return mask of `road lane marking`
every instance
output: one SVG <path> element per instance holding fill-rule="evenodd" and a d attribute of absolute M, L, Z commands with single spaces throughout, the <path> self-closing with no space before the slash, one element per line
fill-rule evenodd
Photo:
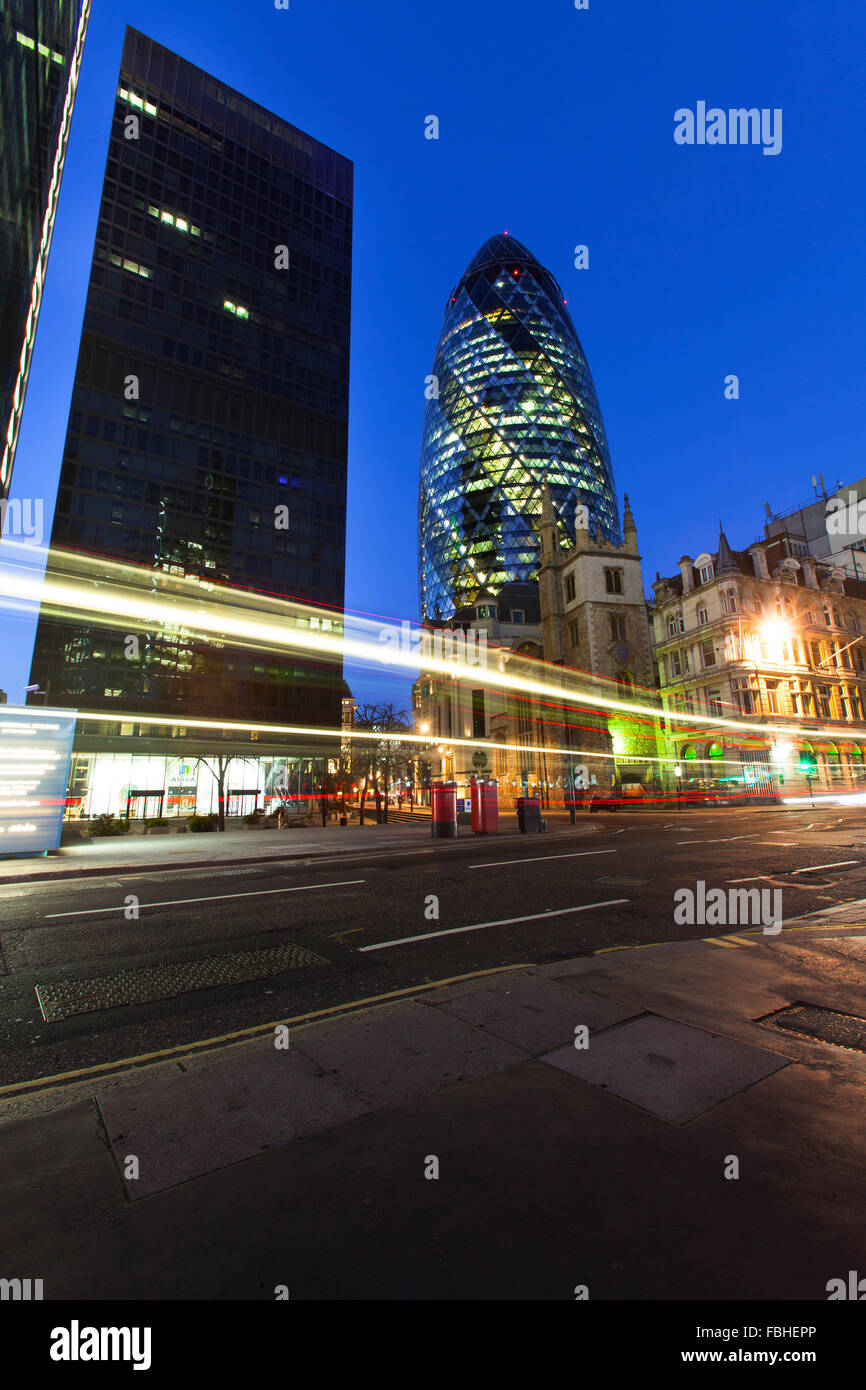
<path fill-rule="evenodd" d="M 812 866 L 807 866 L 796 870 L 790 871 L 790 876 L 811 872 L 826 868 L 848 866 L 857 864 L 861 861 L 855 860 L 840 861 Z"/>
<path fill-rule="evenodd" d="M 740 840 L 748 838 L 754 838 L 754 834 L 730 837 L 724 837 L 708 839 L 706 838 L 676 842 L 677 845 L 696 844 L 704 844 L 730 842 L 736 840 Z"/>
<path fill-rule="evenodd" d="M 629 902 L 629 899 L 615 899 L 508 919 L 504 919 L 426 933 L 369 945 L 358 948 L 359 952 L 367 952 L 454 934 L 464 933 L 501 925 L 506 925 L 542 919 L 574 912 L 580 912 Z"/>
<path fill-rule="evenodd" d="M 532 856 L 525 859 L 510 861 L 492 861 L 466 866 L 470 869 L 474 869 L 490 867 L 498 867 L 537 862 L 544 860 L 562 859 L 574 857 L 584 857 L 595 855 L 616 853 L 614 850 L 599 850 L 597 851 L 586 851 L 569 853 L 560 855 Z"/>
<path fill-rule="evenodd" d="M 334 883 L 310 885 L 264 890 L 256 890 L 245 893 L 238 893 L 174 900 L 168 900 L 152 903 L 138 903 L 138 909 L 174 905 L 182 905 L 230 899 L 325 889 L 364 883 L 366 880 L 349 880 Z M 44 920 L 75 915 L 94 915 L 110 912 L 126 911 L 126 904 L 121 904 L 116 906 L 88 909 L 62 913 L 47 914 Z"/>
<path fill-rule="evenodd" d="M 770 878 L 771 876 L 767 874 L 760 874 L 747 877 L 725 881 L 730 884 L 756 881 Z"/>

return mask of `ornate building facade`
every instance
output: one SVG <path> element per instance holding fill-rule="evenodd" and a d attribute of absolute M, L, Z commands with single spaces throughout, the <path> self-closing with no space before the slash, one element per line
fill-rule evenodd
<path fill-rule="evenodd" d="M 715 781 L 741 790 L 786 795 L 864 789 L 866 745 L 866 582 L 850 577 L 843 568 L 810 555 L 802 539 L 784 534 L 762 539 L 742 551 L 734 551 L 721 531 L 715 551 L 680 558 L 678 574 L 655 580 L 655 652 L 664 707 L 673 714 L 732 720 L 737 726 L 671 722 L 667 742 L 678 763 L 685 788 Z"/>

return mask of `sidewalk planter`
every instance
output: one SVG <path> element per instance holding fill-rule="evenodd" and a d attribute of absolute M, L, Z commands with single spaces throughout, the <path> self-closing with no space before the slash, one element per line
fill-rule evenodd
<path fill-rule="evenodd" d="M 191 817 L 188 823 L 188 830 L 194 833 L 213 832 L 216 827 L 216 817 L 212 815 L 207 816 L 195 816 Z"/>
<path fill-rule="evenodd" d="M 95 818 L 85 824 L 82 830 L 82 835 L 87 838 L 109 838 L 127 834 L 129 830 L 128 822 L 104 815 Z"/>

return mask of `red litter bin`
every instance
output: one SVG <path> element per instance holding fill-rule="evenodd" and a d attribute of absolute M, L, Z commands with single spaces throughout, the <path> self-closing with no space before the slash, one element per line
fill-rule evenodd
<path fill-rule="evenodd" d="M 456 784 L 452 782 L 431 785 L 431 832 L 434 838 L 451 838 L 457 836 L 457 811 Z"/>
<path fill-rule="evenodd" d="M 473 833 L 496 833 L 499 828 L 498 782 L 484 779 L 473 779 L 471 786 L 471 803 L 472 829 Z"/>

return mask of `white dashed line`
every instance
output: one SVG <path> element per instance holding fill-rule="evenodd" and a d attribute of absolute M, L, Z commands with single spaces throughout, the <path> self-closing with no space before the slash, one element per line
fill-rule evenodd
<path fill-rule="evenodd" d="M 256 890 L 246 893 L 236 893 L 158 902 L 137 904 L 138 909 L 175 905 L 182 905 L 229 899 L 297 892 L 340 887 L 364 883 L 366 880 L 350 880 L 334 883 L 320 884 L 265 890 Z M 122 903 L 114 906 L 81 910 L 71 912 L 47 914 L 44 920 L 75 915 L 94 915 L 111 912 L 122 912 L 126 910 L 126 905 Z"/>
<path fill-rule="evenodd" d="M 513 924 L 589 910 L 627 903 L 628 899 L 617 899 L 593 903 L 526 916 L 500 920 L 431 932 L 369 945 L 358 948 L 359 952 L 367 952 L 454 934 L 470 932 L 496 926 Z"/>
<path fill-rule="evenodd" d="M 528 857 L 524 859 L 511 861 L 492 861 L 466 866 L 470 869 L 516 865 L 521 865 L 545 860 L 564 859 L 574 857 L 584 857 L 595 855 L 616 853 L 612 850 L 605 851 L 590 851 L 576 852 L 559 855 L 537 856 Z"/>
<path fill-rule="evenodd" d="M 860 862 L 856 860 L 850 860 L 848 861 L 836 861 L 832 863 L 822 864 L 814 866 L 807 866 L 790 872 L 791 876 L 808 872 L 835 867 L 850 866 Z"/>
<path fill-rule="evenodd" d="M 741 836 L 714 838 L 708 839 L 706 838 L 676 842 L 677 845 L 701 844 L 723 843 L 755 837 L 752 835 L 743 835 Z"/>

